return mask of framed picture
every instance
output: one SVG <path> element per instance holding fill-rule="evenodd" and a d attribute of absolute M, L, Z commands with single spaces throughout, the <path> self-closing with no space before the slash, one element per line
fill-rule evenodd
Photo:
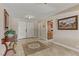
<path fill-rule="evenodd" d="M 58 30 L 77 30 L 78 28 L 78 16 L 76 15 L 74 16 L 68 17 L 66 18 L 58 19 Z"/>
<path fill-rule="evenodd" d="M 4 22 L 5 26 L 5 30 L 7 30 L 9 25 L 9 15 L 7 11 L 6 10 L 5 8 L 4 10 L 4 20 L 5 24 Z"/>

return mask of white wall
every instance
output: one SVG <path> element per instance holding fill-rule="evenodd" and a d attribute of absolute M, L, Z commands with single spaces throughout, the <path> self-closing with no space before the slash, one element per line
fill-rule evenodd
<path fill-rule="evenodd" d="M 61 14 L 54 16 L 53 17 L 54 21 L 53 19 L 54 25 L 53 23 L 54 27 L 54 41 L 60 43 L 61 43 L 68 46 L 75 48 L 78 48 L 79 50 L 79 29 L 77 30 L 58 30 L 57 21 L 59 19 L 72 16 L 77 15 L 78 15 L 78 23 L 79 21 L 79 11 L 73 11 L 75 12 L 70 12 Z M 78 29 L 79 27 L 79 22 L 78 24 Z"/>
<path fill-rule="evenodd" d="M 18 31 L 18 24 L 20 21 L 20 19 L 16 18 L 14 18 L 10 20 L 10 29 L 12 29 L 16 31 L 17 34 Z"/>
<path fill-rule="evenodd" d="M 17 26 L 18 30 L 17 39 L 27 38 L 26 37 L 26 22 L 20 21 L 22 22 L 18 22 L 18 28 Z"/>
<path fill-rule="evenodd" d="M 38 21 L 34 22 L 34 36 L 37 37 L 38 37 L 38 22 L 36 22 Z"/>
<path fill-rule="evenodd" d="M 41 20 L 43 21 L 38 22 L 38 37 L 45 40 L 47 39 L 47 21 L 45 20 Z"/>

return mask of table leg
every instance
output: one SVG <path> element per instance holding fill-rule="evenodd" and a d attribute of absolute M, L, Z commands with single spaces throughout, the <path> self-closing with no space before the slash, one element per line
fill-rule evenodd
<path fill-rule="evenodd" d="M 4 54 L 5 57 L 7 53 L 7 52 L 11 50 L 13 50 L 14 53 L 16 53 L 15 48 L 14 50 L 15 43 L 13 42 L 12 48 L 9 49 L 6 43 L 4 44 L 6 48 L 6 50 Z M 8 44 L 11 46 L 12 43 Z"/>

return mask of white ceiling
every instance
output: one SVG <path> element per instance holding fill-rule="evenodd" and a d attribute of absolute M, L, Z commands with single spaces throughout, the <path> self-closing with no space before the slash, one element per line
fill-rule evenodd
<path fill-rule="evenodd" d="M 26 14 L 27 15 L 30 15 L 34 16 L 34 19 L 37 20 L 43 19 L 51 15 L 53 15 L 64 10 L 74 6 L 78 4 L 76 3 L 77 4 L 73 3 L 75 4 L 71 3 L 70 4 L 66 3 L 46 3 L 48 4 L 42 3 L 16 3 L 18 4 L 13 3 L 7 4 L 9 3 L 5 4 L 4 4 L 7 8 L 8 6 L 9 11 L 12 15 L 12 16 L 16 18 L 25 19 Z"/>

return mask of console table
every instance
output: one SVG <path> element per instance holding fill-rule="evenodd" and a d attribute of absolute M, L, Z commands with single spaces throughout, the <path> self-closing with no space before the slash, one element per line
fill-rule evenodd
<path fill-rule="evenodd" d="M 15 49 L 16 39 L 16 35 L 12 37 L 7 37 L 6 35 L 6 37 L 2 39 L 2 44 L 4 44 L 6 49 L 5 53 L 4 54 L 5 57 L 8 51 L 9 52 L 11 50 L 15 53 L 16 53 Z"/>

